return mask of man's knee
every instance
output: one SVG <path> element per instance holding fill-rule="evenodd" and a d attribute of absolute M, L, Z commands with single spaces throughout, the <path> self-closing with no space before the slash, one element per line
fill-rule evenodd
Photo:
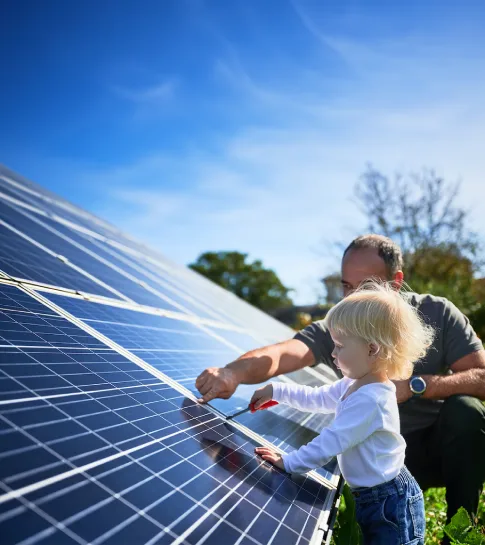
<path fill-rule="evenodd" d="M 485 407 L 481 401 L 475 397 L 464 395 L 453 395 L 445 400 L 440 412 L 440 418 L 442 426 L 447 432 L 460 435 L 472 433 L 485 434 Z"/>

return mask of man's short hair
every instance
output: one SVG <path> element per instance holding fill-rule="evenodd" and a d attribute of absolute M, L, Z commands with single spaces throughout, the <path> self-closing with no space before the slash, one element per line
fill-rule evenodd
<path fill-rule="evenodd" d="M 402 270 L 403 262 L 402 252 L 399 246 L 389 238 L 382 235 L 372 234 L 368 234 L 357 237 L 353 240 L 345 250 L 343 256 L 345 256 L 349 251 L 354 250 L 374 248 L 378 251 L 378 255 L 382 258 L 385 263 L 388 273 L 390 279 L 399 271 Z"/>

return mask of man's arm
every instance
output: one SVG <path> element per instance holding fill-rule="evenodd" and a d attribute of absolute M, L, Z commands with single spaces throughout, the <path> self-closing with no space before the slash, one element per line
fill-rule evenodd
<path fill-rule="evenodd" d="M 473 396 L 485 401 L 485 350 L 482 349 L 467 355 L 463 357 L 450 366 L 453 374 L 444 376 L 440 375 L 421 375 L 426 383 L 426 391 L 422 397 L 429 399 L 445 399 L 456 394 L 461 394 Z M 409 387 L 409 381 L 405 380 L 396 382 L 398 402 L 403 402 L 412 397 L 412 393 Z"/>
<path fill-rule="evenodd" d="M 195 384 L 202 396 L 201 401 L 206 403 L 216 398 L 228 399 L 233 394 L 239 384 L 258 384 L 279 375 L 292 372 L 315 363 L 315 358 L 311 349 L 304 343 L 296 339 L 291 339 L 286 341 L 251 351 L 246 353 L 223 368 L 209 368 L 202 372 L 196 380 Z"/>
<path fill-rule="evenodd" d="M 431 399 L 443 399 L 455 394 L 464 394 L 476 397 L 485 401 L 485 350 L 479 350 L 460 359 L 450 367 L 454 374 L 444 376 L 426 375 L 423 377 L 427 384 L 427 388 L 423 397 Z"/>
<path fill-rule="evenodd" d="M 453 374 L 443 375 L 421 375 L 427 384 L 423 398 L 432 399 L 445 399 L 456 394 L 470 395 L 485 401 L 485 351 L 466 316 L 450 301 L 446 301 L 443 308 L 444 322 L 444 341 L 443 345 L 445 366 L 453 372 Z M 410 398 L 412 394 L 409 388 L 409 381 L 399 381 L 396 385 L 398 402 L 403 402 Z"/>

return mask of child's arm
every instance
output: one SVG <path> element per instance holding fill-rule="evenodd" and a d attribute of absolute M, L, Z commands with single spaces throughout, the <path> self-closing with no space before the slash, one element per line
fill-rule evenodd
<path fill-rule="evenodd" d="M 312 412 L 330 413 L 334 412 L 339 399 L 351 382 L 346 379 L 341 379 L 329 385 L 318 387 L 314 387 L 278 382 L 272 383 L 273 389 L 272 399 L 303 411 Z"/>
<path fill-rule="evenodd" d="M 285 470 L 290 473 L 304 473 L 310 470 L 318 468 L 326 464 L 337 455 L 362 442 L 382 426 L 382 413 L 376 400 L 365 394 L 354 394 L 350 397 L 342 411 L 331 425 L 323 429 L 319 436 L 306 445 L 288 454 L 283 454 L 283 462 Z"/>

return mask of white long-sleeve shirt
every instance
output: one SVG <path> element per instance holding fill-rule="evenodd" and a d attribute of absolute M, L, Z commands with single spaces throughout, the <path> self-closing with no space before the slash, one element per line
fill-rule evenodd
<path fill-rule="evenodd" d="M 284 468 L 290 473 L 302 473 L 323 466 L 336 456 L 343 476 L 351 488 L 360 487 L 371 487 L 395 478 L 403 466 L 406 444 L 400 433 L 400 425 L 395 386 L 391 383 L 373 383 L 362 386 L 342 401 L 343 396 L 354 381 L 346 377 L 330 385 L 317 388 L 273 382 L 273 399 L 301 410 L 311 412 L 335 413 L 335 420 L 312 441 L 293 452 L 283 455 Z"/>

